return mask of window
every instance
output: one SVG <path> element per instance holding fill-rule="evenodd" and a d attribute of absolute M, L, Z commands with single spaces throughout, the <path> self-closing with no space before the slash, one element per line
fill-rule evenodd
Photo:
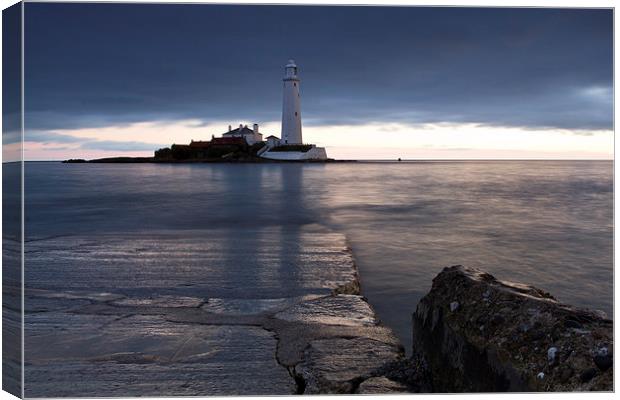
<path fill-rule="evenodd" d="M 296 83 L 294 83 L 294 87 L 296 87 Z"/>
<path fill-rule="evenodd" d="M 295 116 L 299 115 L 297 114 L 299 113 L 295 112 Z"/>

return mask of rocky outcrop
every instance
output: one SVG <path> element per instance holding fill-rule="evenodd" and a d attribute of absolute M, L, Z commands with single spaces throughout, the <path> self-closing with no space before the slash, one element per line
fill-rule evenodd
<path fill-rule="evenodd" d="M 434 279 L 432 289 L 419 303 L 413 318 L 414 349 L 428 364 L 434 392 L 533 391 L 613 391 L 613 337 L 612 322 L 603 313 L 576 308 L 559 302 L 547 292 L 531 286 L 497 280 L 492 275 L 476 269 L 454 266 L 445 269 Z"/>

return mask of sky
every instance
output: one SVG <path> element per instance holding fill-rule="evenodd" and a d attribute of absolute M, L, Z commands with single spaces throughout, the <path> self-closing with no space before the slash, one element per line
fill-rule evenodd
<path fill-rule="evenodd" d="M 103 157 L 121 155 L 147 156 L 160 147 L 218 136 L 231 125 L 258 123 L 263 134 L 280 136 L 283 67 L 290 57 L 299 65 L 304 141 L 327 147 L 330 157 L 361 159 L 573 158 L 578 159 L 613 159 L 613 11 L 603 9 L 362 7 L 190 5 L 186 4 L 75 4 L 25 3 L 25 156 L 31 160 Z"/>

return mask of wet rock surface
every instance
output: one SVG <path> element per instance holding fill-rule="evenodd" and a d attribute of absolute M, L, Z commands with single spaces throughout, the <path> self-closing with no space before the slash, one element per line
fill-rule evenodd
<path fill-rule="evenodd" d="M 413 320 L 414 351 L 422 356 L 430 371 L 432 391 L 439 392 L 523 391 L 613 391 L 613 338 L 612 321 L 600 312 L 580 309 L 558 302 L 552 295 L 532 286 L 498 280 L 489 274 L 477 269 L 455 266 L 444 269 L 433 281 L 432 289 L 418 304 Z"/>
<path fill-rule="evenodd" d="M 398 359 L 402 357 L 402 348 L 395 343 L 387 343 L 363 337 L 354 337 L 352 338 L 335 338 L 315 340 L 311 342 L 304 352 L 303 361 L 294 367 L 295 376 L 301 377 L 305 384 L 304 393 L 312 394 L 327 393 L 353 393 L 362 382 L 369 378 L 387 362 Z"/>
<path fill-rule="evenodd" d="M 152 234 L 71 236 L 38 239 L 26 242 L 25 393 L 27 397 L 170 396 L 318 393 L 352 393 L 359 390 L 399 391 L 401 386 L 374 381 L 362 386 L 366 380 L 381 377 L 381 366 L 404 359 L 403 349 L 389 329 L 380 325 L 372 309 L 360 294 L 356 268 L 343 236 L 318 227 L 288 232 L 275 228 L 267 228 L 230 238 L 225 231 L 193 231 L 185 235 L 161 233 Z"/>
<path fill-rule="evenodd" d="M 394 381 L 385 377 L 375 377 L 364 380 L 358 387 L 355 393 L 358 394 L 392 394 L 406 392 L 407 388 L 404 384 Z"/>
<path fill-rule="evenodd" d="M 318 298 L 300 302 L 289 308 L 276 314 L 276 318 L 288 321 L 295 322 L 317 323 L 326 325 L 369 326 L 377 325 L 378 322 L 370 306 L 362 296 L 356 295 L 347 295 L 339 294 L 332 296 Z"/>

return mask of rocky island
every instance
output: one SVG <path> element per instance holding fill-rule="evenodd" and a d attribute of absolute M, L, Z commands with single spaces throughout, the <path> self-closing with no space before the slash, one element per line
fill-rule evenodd
<path fill-rule="evenodd" d="M 193 140 L 188 144 L 176 144 L 156 150 L 153 157 L 115 157 L 98 159 L 87 161 L 83 159 L 68 159 L 64 163 L 82 163 L 86 162 L 99 163 L 188 162 L 319 162 L 335 161 L 328 158 L 326 148 L 303 142 L 300 94 L 300 79 L 298 73 L 298 67 L 294 60 L 289 60 L 284 69 L 285 73 L 283 80 L 283 101 L 281 138 L 270 134 L 263 140 L 263 134 L 256 123 L 250 128 L 242 123 L 234 130 L 230 124 L 228 130 L 219 137 L 211 136 L 211 140 Z"/>
<path fill-rule="evenodd" d="M 89 160 L 79 159 L 70 159 L 62 162 L 66 163 L 187 163 L 260 163 L 286 161 L 287 160 L 276 160 L 260 157 L 261 152 L 267 151 L 265 142 L 258 142 L 250 145 L 242 138 L 214 138 L 209 141 L 193 141 L 188 144 L 172 144 L 171 146 L 155 150 L 153 157 L 113 157 Z M 324 162 L 334 160 L 295 160 L 293 161 L 315 162 L 320 161 Z M 276 149 L 274 151 L 284 151 L 285 146 L 279 146 L 280 150 Z"/>
<path fill-rule="evenodd" d="M 270 148 L 267 143 L 262 141 L 249 144 L 244 138 L 230 137 L 213 138 L 209 141 L 193 141 L 188 144 L 176 144 L 155 150 L 153 157 L 112 157 L 89 160 L 81 159 L 72 159 L 64 160 L 63 163 L 263 163 L 286 162 L 343 162 L 329 158 L 301 158 L 297 159 L 277 158 L 266 158 L 262 156 L 266 153 L 287 155 L 288 154 L 305 154 L 314 152 L 316 148 L 312 145 L 278 145 Z M 354 160 L 345 160 L 349 162 Z"/>

